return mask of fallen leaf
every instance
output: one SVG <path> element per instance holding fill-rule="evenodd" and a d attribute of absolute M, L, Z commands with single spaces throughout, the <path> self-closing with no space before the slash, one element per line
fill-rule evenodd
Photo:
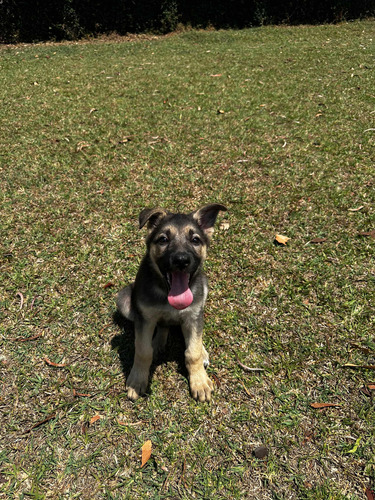
<path fill-rule="evenodd" d="M 340 404 L 330 403 L 311 403 L 310 406 L 315 409 L 321 409 L 331 407 L 337 407 L 341 406 Z"/>
<path fill-rule="evenodd" d="M 356 212 L 361 210 L 365 207 L 363 206 L 363 205 L 356 208 L 349 208 L 348 211 L 352 212 Z"/>
<path fill-rule="evenodd" d="M 286 245 L 287 241 L 291 240 L 290 239 L 289 237 L 282 235 L 277 234 L 276 236 L 275 234 L 275 241 L 280 244 L 285 245 Z"/>
<path fill-rule="evenodd" d="M 375 383 L 370 383 L 372 384 L 368 384 L 367 387 L 369 390 L 375 390 Z"/>
<path fill-rule="evenodd" d="M 100 420 L 101 416 L 100 418 L 100 415 L 96 415 L 92 417 L 89 422 L 90 424 L 91 425 L 97 421 Z"/>
<path fill-rule="evenodd" d="M 372 354 L 373 352 L 373 350 L 366 347 L 360 345 L 354 342 L 350 342 L 350 346 L 361 351 L 362 352 L 366 354 Z"/>
<path fill-rule="evenodd" d="M 223 75 L 221 74 L 212 74 L 209 76 L 214 77 L 220 77 Z"/>
<path fill-rule="evenodd" d="M 327 241 L 327 238 L 315 238 L 309 241 L 311 242 L 309 243 L 314 244 L 319 244 L 324 242 Z"/>
<path fill-rule="evenodd" d="M 44 361 L 50 366 L 57 367 L 59 368 L 66 367 L 66 364 L 61 364 L 55 363 L 51 361 L 46 357 L 44 357 Z"/>
<path fill-rule="evenodd" d="M 89 394 L 81 393 L 77 392 L 73 387 L 73 397 L 91 397 L 91 395 Z"/>
<path fill-rule="evenodd" d="M 370 230 L 372 231 L 363 232 L 359 232 L 358 235 L 364 237 L 370 237 L 375 239 L 375 230 Z"/>
<path fill-rule="evenodd" d="M 217 112 L 219 114 L 225 114 L 225 111 L 220 109 L 218 109 Z"/>
<path fill-rule="evenodd" d="M 97 111 L 97 108 L 91 108 L 89 112 L 89 114 L 93 114 L 92 113 Z"/>
<path fill-rule="evenodd" d="M 212 376 L 214 380 L 217 387 L 220 388 L 221 384 L 219 377 L 214 373 L 213 372 Z"/>
<path fill-rule="evenodd" d="M 219 228 L 222 230 L 228 230 L 230 226 L 229 222 L 225 221 L 224 221 L 220 223 Z"/>
<path fill-rule="evenodd" d="M 145 442 L 142 447 L 142 458 L 141 467 L 143 467 L 147 462 L 150 459 L 151 455 L 152 448 L 152 444 L 151 440 L 149 440 Z"/>
<path fill-rule="evenodd" d="M 103 287 L 105 289 L 109 288 L 114 286 L 114 284 L 115 283 L 110 282 L 106 283 Z"/>
<path fill-rule="evenodd" d="M 365 492 L 366 494 L 367 500 L 375 500 L 375 496 L 374 491 L 369 488 L 366 488 Z"/>
<path fill-rule="evenodd" d="M 81 427 L 81 433 L 85 435 L 86 435 L 89 427 L 89 422 L 85 421 L 85 423 L 84 421 Z"/>

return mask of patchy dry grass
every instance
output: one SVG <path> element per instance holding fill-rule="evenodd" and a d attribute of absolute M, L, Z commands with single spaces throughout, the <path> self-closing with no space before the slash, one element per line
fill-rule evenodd
<path fill-rule="evenodd" d="M 0 495 L 4 498 L 248 498 L 365 499 L 365 488 L 374 489 L 374 442 L 373 369 L 342 367 L 346 364 L 375 365 L 374 323 L 375 239 L 358 233 L 374 231 L 375 23 L 369 21 L 338 26 L 265 28 L 241 31 L 184 33 L 164 39 L 86 44 L 19 46 L 3 48 L 0 53 L 1 128 L 1 264 Z M 211 355 L 210 373 L 218 386 L 212 404 L 198 404 L 190 398 L 183 363 L 183 345 L 178 330 L 171 336 L 164 362 L 155 366 L 148 396 L 133 404 L 125 398 L 124 383 L 132 361 L 133 331 L 115 316 L 114 297 L 119 288 L 133 279 L 143 250 L 142 235 L 137 232 L 136 219 L 143 206 L 161 205 L 171 209 L 189 210 L 211 201 L 224 202 L 230 209 L 216 235 L 207 264 L 211 287 L 206 313 L 205 340 Z M 141 470 L 141 446 L 149 438 L 153 444 L 152 457 Z M 259 444 L 268 447 L 268 457 L 259 460 L 252 453 Z M 286 247 L 272 244 L 276 232 L 290 237 Z M 310 403 L 334 403 L 338 405 L 317 411 Z M 237 362 L 265 371 L 247 373 Z"/>

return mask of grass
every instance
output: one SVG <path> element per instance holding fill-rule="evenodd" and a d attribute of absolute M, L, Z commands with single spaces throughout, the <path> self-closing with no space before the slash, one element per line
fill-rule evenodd
<path fill-rule="evenodd" d="M 375 23 L 371 20 L 333 26 L 270 27 L 240 31 L 187 32 L 159 39 L 97 41 L 90 43 L 23 45 L 0 48 L 1 128 L 1 265 L 0 388 L 0 497 L 5 498 L 151 498 L 364 499 L 375 486 L 374 422 L 373 391 L 367 386 L 375 380 L 373 369 L 343 367 L 347 364 L 375 365 L 374 294 L 375 275 L 374 238 L 358 234 L 374 230 Z M 181 334 L 173 331 L 164 362 L 155 365 L 148 395 L 134 404 L 126 399 L 124 385 L 134 352 L 132 330 L 114 321 L 116 291 L 133 279 L 145 245 L 135 222 L 142 207 L 158 205 L 177 210 L 191 210 L 211 201 L 225 203 L 230 210 L 219 222 L 206 267 L 211 289 L 206 310 L 205 341 L 211 357 L 210 374 L 217 388 L 212 404 L 198 404 L 191 399 L 184 370 Z M 152 458 L 141 468 L 141 446 L 149 438 L 153 444 Z M 291 238 L 285 247 L 272 243 L 277 232 Z M 252 451 L 263 444 L 269 452 L 265 459 L 257 459 Z M 339 405 L 319 410 L 311 407 L 311 403 L 333 403 Z M 265 371 L 247 373 L 237 362 Z"/>

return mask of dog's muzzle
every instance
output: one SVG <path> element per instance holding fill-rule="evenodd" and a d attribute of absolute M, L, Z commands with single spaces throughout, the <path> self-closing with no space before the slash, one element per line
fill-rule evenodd
<path fill-rule="evenodd" d="M 189 286 L 190 279 L 191 275 L 190 270 L 192 262 L 190 255 L 184 252 L 176 252 L 171 257 L 170 262 L 171 270 L 167 274 L 167 279 L 170 289 L 168 295 L 168 301 L 171 306 L 179 310 L 182 310 L 188 307 L 193 301 L 193 294 Z"/>

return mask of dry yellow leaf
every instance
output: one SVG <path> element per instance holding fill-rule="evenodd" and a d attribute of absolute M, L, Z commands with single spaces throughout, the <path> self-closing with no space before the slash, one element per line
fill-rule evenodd
<path fill-rule="evenodd" d="M 101 418 L 100 415 L 97 415 L 93 416 L 90 420 L 90 424 L 93 424 L 94 423 Z"/>
<path fill-rule="evenodd" d="M 286 236 L 277 234 L 275 237 L 275 240 L 279 243 L 285 245 L 286 245 L 287 241 L 291 239 L 290 238 Z"/>
<path fill-rule="evenodd" d="M 225 231 L 229 229 L 230 228 L 230 224 L 226 221 L 222 221 L 224 222 L 221 222 L 220 226 L 219 226 L 221 230 L 225 230 Z"/>
<path fill-rule="evenodd" d="M 149 440 L 145 442 L 142 447 L 142 460 L 141 467 L 143 467 L 147 462 L 150 459 L 151 455 L 152 448 L 152 444 L 151 440 Z"/>

